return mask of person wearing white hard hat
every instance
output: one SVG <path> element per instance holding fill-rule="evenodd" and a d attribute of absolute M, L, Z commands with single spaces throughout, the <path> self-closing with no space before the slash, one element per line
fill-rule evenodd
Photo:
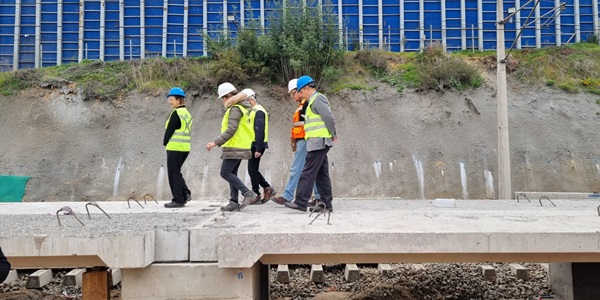
<path fill-rule="evenodd" d="M 251 106 L 244 95 L 238 93 L 234 86 L 230 83 L 224 83 L 218 86 L 218 95 L 226 110 L 221 123 L 221 134 L 211 142 L 207 143 L 206 148 L 209 151 L 213 148 L 218 146 L 222 148 L 222 163 L 220 173 L 221 177 L 229 183 L 230 189 L 230 198 L 228 204 L 219 208 L 223 211 L 229 212 L 242 210 L 258 196 L 244 184 L 237 175 L 241 160 L 251 158 L 251 147 L 254 137 L 254 133 L 250 117 Z M 239 192 L 243 193 L 243 202 L 239 203 Z"/>
<path fill-rule="evenodd" d="M 244 89 L 239 93 L 246 96 L 252 108 L 250 115 L 254 130 L 254 139 L 251 148 L 251 157 L 248 161 L 248 174 L 250 174 L 252 189 L 257 195 L 251 204 L 263 204 L 269 201 L 276 192 L 274 188 L 268 183 L 259 170 L 261 158 L 268 147 L 268 132 L 269 122 L 268 114 L 262 105 L 258 103 L 256 93 L 250 89 Z M 261 199 L 260 187 L 263 187 L 264 197 Z"/>
<path fill-rule="evenodd" d="M 306 109 L 308 104 L 307 99 L 303 99 L 300 93 L 296 93 L 297 88 L 297 79 L 291 79 L 288 84 L 288 93 L 295 102 L 299 102 L 293 116 L 293 126 L 291 132 L 291 145 L 294 155 L 290 169 L 290 175 L 287 184 L 283 193 L 281 196 L 273 197 L 273 201 L 278 204 L 283 205 L 287 202 L 291 202 L 293 201 L 299 178 L 305 163 L 307 154 L 305 137 L 304 124 Z M 313 206 L 320 197 L 315 183 L 314 188 L 315 201 L 309 201 L 308 205 Z"/>
<path fill-rule="evenodd" d="M 185 92 L 180 87 L 173 87 L 167 96 L 169 103 L 173 110 L 171 112 L 165 126 L 165 131 L 163 141 L 167 154 L 167 169 L 169 184 L 173 197 L 171 202 L 164 204 L 165 207 L 172 208 L 183 207 L 187 202 L 191 200 L 191 193 L 181 172 L 181 168 L 188 156 L 191 148 L 191 132 L 193 120 L 191 115 L 185 106 Z"/>
<path fill-rule="evenodd" d="M 331 181 L 329 174 L 328 161 L 327 153 L 337 140 L 337 136 L 334 116 L 331 110 L 329 102 L 326 96 L 317 92 L 314 80 L 308 76 L 301 76 L 297 82 L 297 91 L 303 99 L 308 99 L 308 103 L 304 125 L 307 154 L 306 161 L 304 166 L 298 183 L 294 202 L 287 202 L 283 204 L 289 208 L 306 212 L 313 186 L 315 182 L 321 196 L 320 200 L 311 211 L 316 212 L 325 211 L 331 213 L 333 209 L 332 203 L 333 199 Z"/>

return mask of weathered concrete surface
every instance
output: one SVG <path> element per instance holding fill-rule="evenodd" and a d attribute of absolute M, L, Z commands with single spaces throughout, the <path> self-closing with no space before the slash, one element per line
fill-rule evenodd
<path fill-rule="evenodd" d="M 215 263 L 174 263 L 168 264 L 156 263 L 142 269 L 122 269 L 122 292 L 121 296 L 123 300 L 136 299 L 152 300 L 173 299 L 259 299 L 254 296 L 258 294 L 258 272 L 255 268 L 221 268 Z"/>
<path fill-rule="evenodd" d="M 189 246 L 189 228 L 197 225 L 215 212 L 214 204 L 208 201 L 192 202 L 183 210 L 165 209 L 163 203 L 148 202 L 143 208 L 134 203 L 129 207 L 125 201 L 101 202 L 100 207 L 111 217 L 106 216 L 96 208 L 90 206 L 90 219 L 85 210 L 86 202 L 0 203 L 0 244 L 14 267 L 69 267 L 106 266 L 114 268 L 143 268 L 155 261 L 187 261 Z M 60 215 L 62 226 L 58 225 L 56 211 L 68 205 L 85 225 L 80 224 L 72 215 Z"/>
<path fill-rule="evenodd" d="M 227 224 L 235 224 L 236 228 L 224 230 L 219 239 L 219 265 L 223 267 L 249 267 L 258 261 L 269 264 L 290 263 L 358 263 L 403 262 L 512 261 L 558 261 L 566 259 L 570 261 L 600 261 L 600 237 L 597 233 L 600 229 L 597 210 L 599 200 L 553 200 L 557 207 L 541 206 L 537 203 L 518 203 L 514 200 L 462 201 L 458 200 L 456 208 L 445 208 L 433 207 L 429 201 L 410 200 L 350 201 L 334 201 L 335 212 L 331 216 L 331 226 L 322 217 L 311 224 L 308 215 L 278 206 L 263 206 L 249 209 L 243 213 L 231 213 L 225 214 Z M 265 216 L 266 209 L 276 211 Z"/>

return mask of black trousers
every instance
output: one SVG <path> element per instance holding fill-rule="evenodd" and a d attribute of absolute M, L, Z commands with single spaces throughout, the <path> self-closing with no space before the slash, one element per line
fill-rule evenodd
<path fill-rule="evenodd" d="M 330 148 L 329 146 L 324 149 L 307 152 L 306 161 L 298 182 L 295 198 L 295 203 L 300 206 L 306 207 L 310 199 L 315 182 L 321 197 L 320 199 L 326 204 L 327 208 L 332 207 L 332 200 L 333 200 L 331 184 L 331 180 L 329 175 L 327 154 Z"/>
<path fill-rule="evenodd" d="M 237 175 L 239 167 L 241 163 L 241 159 L 223 159 L 220 172 L 220 176 L 228 182 L 230 187 L 230 201 L 238 203 L 238 196 L 240 191 L 244 194 L 249 190 Z"/>
<path fill-rule="evenodd" d="M 270 187 L 270 185 L 259 171 L 260 161 L 262 157 L 262 154 L 264 154 L 264 149 L 261 153 L 261 157 L 255 158 L 256 149 L 252 148 L 251 150 L 252 156 L 248 161 L 248 172 L 251 179 L 252 189 L 256 194 L 260 195 L 260 187 Z"/>
<path fill-rule="evenodd" d="M 167 151 L 167 168 L 169 184 L 173 197 L 172 201 L 180 203 L 184 203 L 187 195 L 191 194 L 181 173 L 181 168 L 188 156 L 190 152 L 171 151 Z"/>

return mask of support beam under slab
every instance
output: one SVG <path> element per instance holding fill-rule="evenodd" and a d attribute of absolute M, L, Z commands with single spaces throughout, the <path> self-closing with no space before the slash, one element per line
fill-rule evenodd
<path fill-rule="evenodd" d="M 575 300 L 600 299 L 600 263 L 550 263 L 549 274 L 549 283 L 552 290 L 563 300 Z"/>
<path fill-rule="evenodd" d="M 104 269 L 102 270 L 94 270 L 83 273 L 82 291 L 82 295 L 83 299 L 96 300 L 106 300 L 110 299 L 109 275 L 108 270 Z"/>

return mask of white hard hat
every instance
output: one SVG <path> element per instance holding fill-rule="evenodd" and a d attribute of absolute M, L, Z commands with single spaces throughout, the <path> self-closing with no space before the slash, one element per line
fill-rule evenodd
<path fill-rule="evenodd" d="M 247 98 L 251 97 L 255 97 L 256 95 L 256 93 L 251 89 L 248 88 L 243 90 L 240 92 L 244 94 L 248 97 Z"/>
<path fill-rule="evenodd" d="M 236 90 L 232 83 L 226 82 L 221 84 L 218 87 L 218 98 L 220 99 L 224 96 Z"/>
<path fill-rule="evenodd" d="M 288 93 L 292 91 L 292 90 L 297 88 L 297 79 L 293 79 L 289 81 L 288 86 Z"/>

